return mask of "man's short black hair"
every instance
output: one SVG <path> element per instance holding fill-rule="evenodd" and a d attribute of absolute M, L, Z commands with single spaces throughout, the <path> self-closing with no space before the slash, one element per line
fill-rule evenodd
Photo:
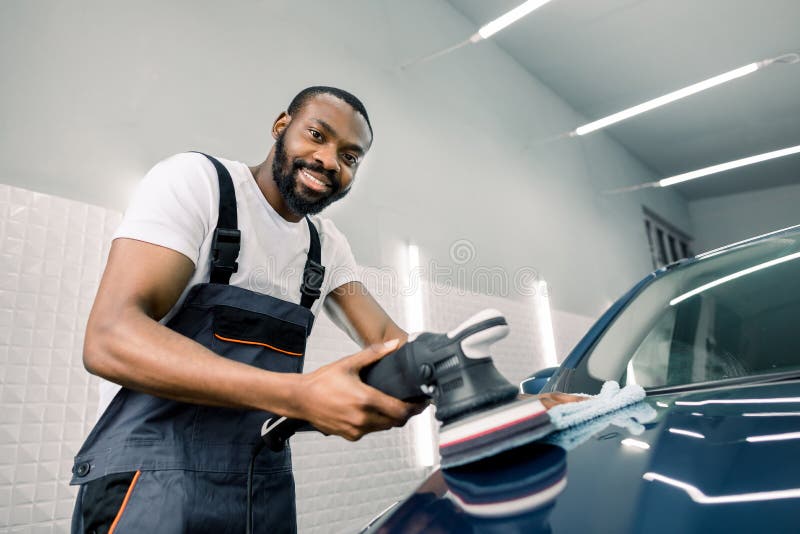
<path fill-rule="evenodd" d="M 362 115 L 367 123 L 370 132 L 370 136 L 374 137 L 372 128 L 366 108 L 360 100 L 352 94 L 344 90 L 338 88 L 326 86 L 313 86 L 304 89 L 295 96 L 289 105 L 287 112 L 291 117 L 302 108 L 308 100 L 319 95 L 328 94 L 340 99 L 347 103 L 357 112 Z"/>

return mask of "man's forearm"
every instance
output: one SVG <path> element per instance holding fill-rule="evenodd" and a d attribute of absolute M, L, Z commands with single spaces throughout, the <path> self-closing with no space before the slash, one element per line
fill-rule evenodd
<path fill-rule="evenodd" d="M 294 392 L 298 385 L 299 375 L 269 372 L 219 356 L 195 341 L 175 332 L 155 321 L 135 308 L 130 308 L 111 321 L 90 317 L 84 349 L 84 363 L 90 372 L 126 387 L 160 397 L 184 402 L 227 407 L 266 410 L 282 415 L 295 416 Z"/>

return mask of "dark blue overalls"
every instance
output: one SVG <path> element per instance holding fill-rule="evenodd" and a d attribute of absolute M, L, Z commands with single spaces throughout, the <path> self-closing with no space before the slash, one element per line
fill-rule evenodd
<path fill-rule="evenodd" d="M 237 533 L 245 532 L 248 467 L 264 421 L 271 415 L 265 412 L 204 406 L 168 400 L 122 387 L 102 416 L 76 456 L 71 484 L 81 484 L 72 521 L 72 532 L 163 533 Z M 301 291 L 300 305 L 227 284 L 236 269 L 240 243 L 233 184 L 227 169 L 217 160 L 207 155 L 216 168 L 220 186 L 220 210 L 212 248 L 211 282 L 193 285 L 180 309 L 165 326 L 194 340 L 219 355 L 269 371 L 301 373 L 306 343 L 314 321 L 311 306 L 319 296 L 325 269 L 320 264 L 321 249 L 317 230 L 307 218 L 311 238 Z M 278 453 L 265 449 L 255 459 L 253 486 L 253 523 L 256 532 L 296 532 L 294 481 L 291 470 L 291 456 L 288 448 Z"/>

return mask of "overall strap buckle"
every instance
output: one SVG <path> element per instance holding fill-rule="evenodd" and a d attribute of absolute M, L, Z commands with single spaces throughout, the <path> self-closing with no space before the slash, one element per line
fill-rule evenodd
<path fill-rule="evenodd" d="M 325 271 L 325 267 L 313 259 L 308 258 L 304 268 L 303 277 L 303 281 L 301 287 L 301 293 L 304 299 L 307 297 L 313 300 L 320 298 L 321 294 L 321 288 L 323 283 Z"/>
<path fill-rule="evenodd" d="M 238 271 L 238 263 L 236 260 L 239 254 L 241 239 L 241 232 L 237 229 L 216 228 L 214 232 L 211 249 L 211 283 L 223 283 L 227 284 L 232 274 Z"/>
<path fill-rule="evenodd" d="M 236 260 L 240 251 L 241 235 L 237 222 L 237 208 L 235 190 L 232 179 L 229 172 L 225 166 L 215 158 L 204 153 L 198 152 L 209 160 L 213 165 L 217 173 L 219 188 L 219 208 L 217 224 L 214 231 L 211 249 L 210 282 L 218 284 L 228 284 L 233 273 L 238 272 L 238 264 Z"/>

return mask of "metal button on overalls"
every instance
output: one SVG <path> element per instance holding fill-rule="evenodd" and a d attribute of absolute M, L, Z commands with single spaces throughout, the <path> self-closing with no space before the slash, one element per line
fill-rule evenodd
<path fill-rule="evenodd" d="M 75 458 L 73 484 L 82 484 L 73 518 L 73 532 L 84 532 L 93 526 L 83 523 L 86 515 L 81 503 L 86 485 L 114 474 L 135 472 L 115 523 L 115 532 L 204 533 L 241 533 L 245 531 L 247 490 L 246 476 L 253 449 L 260 439 L 260 426 L 269 415 L 265 412 L 195 405 L 174 401 L 122 388 L 95 426 Z M 325 268 L 320 265 L 320 242 L 315 226 L 307 219 L 311 238 L 299 305 L 227 284 L 235 270 L 239 247 L 234 187 L 227 169 L 215 159 L 207 156 L 216 168 L 220 184 L 220 214 L 214 236 L 211 281 L 192 287 L 180 309 L 165 326 L 194 340 L 222 356 L 272 372 L 301 373 L 307 337 L 313 325 L 312 303 L 319 297 Z M 296 532 L 294 490 L 289 448 L 281 452 L 261 451 L 255 462 L 253 490 L 253 522 L 256 532 Z"/>

